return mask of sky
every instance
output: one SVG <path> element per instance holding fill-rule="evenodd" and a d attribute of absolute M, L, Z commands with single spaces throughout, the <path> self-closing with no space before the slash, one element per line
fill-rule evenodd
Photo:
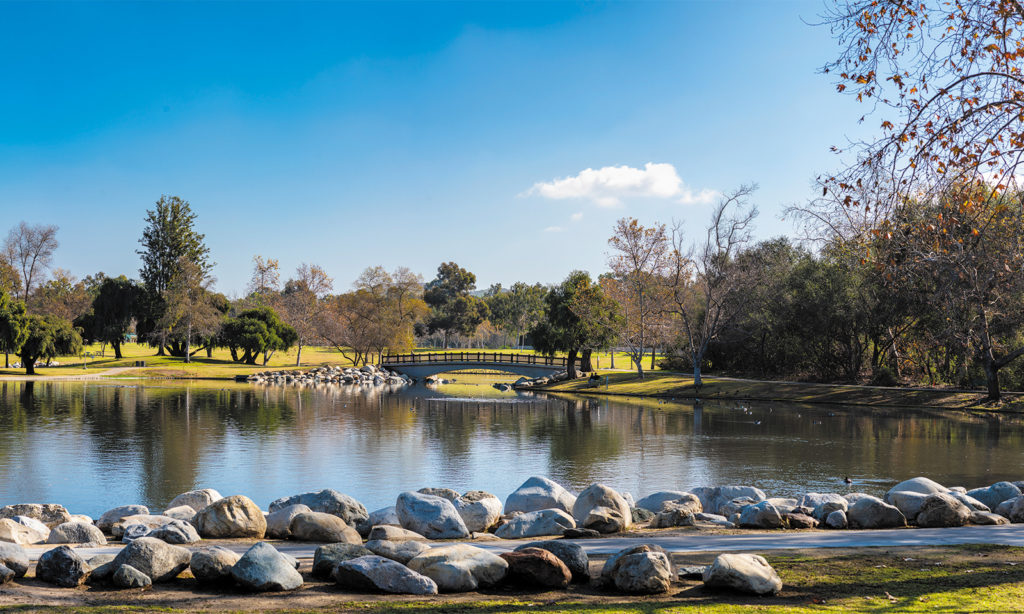
<path fill-rule="evenodd" d="M 302 263 L 320 264 L 333 278 L 335 292 L 345 291 L 368 266 L 407 267 L 430 280 L 441 262 L 454 261 L 476 274 L 479 288 L 518 281 L 556 283 L 576 268 L 598 274 L 606 269 L 609 237 L 616 219 L 633 216 L 645 224 L 681 222 L 689 238 L 702 235 L 717 196 L 744 183 L 757 182 L 757 238 L 794 234 L 793 221 L 782 217 L 786 207 L 813 198 L 813 179 L 841 164 L 829 148 L 855 136 L 865 109 L 835 92 L 835 84 L 819 69 L 838 52 L 827 28 L 816 25 L 823 1 L 636 2 L 94 3 L 0 3 L 0 233 L 21 221 L 60 226 L 54 264 L 80 278 L 97 272 L 138 277 L 138 243 L 146 212 L 163 193 L 189 200 L 215 263 L 216 288 L 231 297 L 244 294 L 255 254 L 280 260 L 283 281 Z"/>

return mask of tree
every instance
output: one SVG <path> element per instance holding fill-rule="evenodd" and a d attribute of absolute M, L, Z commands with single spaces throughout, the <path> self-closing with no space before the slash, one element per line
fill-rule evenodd
<path fill-rule="evenodd" d="M 0 351 L 5 352 L 5 368 L 9 366 L 9 354 L 18 352 L 25 341 L 27 334 L 25 323 L 26 308 L 23 301 L 16 300 L 5 290 L 0 287 Z"/>
<path fill-rule="evenodd" d="M 296 342 L 298 335 L 292 327 L 284 323 L 270 307 L 259 307 L 243 311 L 233 318 L 229 318 L 225 323 L 219 337 L 219 344 L 229 349 L 233 360 L 254 366 L 258 357 L 262 354 L 265 366 L 275 351 L 286 351 Z"/>
<path fill-rule="evenodd" d="M 59 227 L 52 225 L 39 225 L 31 226 L 23 221 L 10 231 L 4 244 L 4 251 L 7 259 L 20 273 L 21 285 L 19 291 L 21 300 L 27 301 L 33 286 L 46 272 L 52 261 L 53 254 L 59 245 L 56 236 Z"/>
<path fill-rule="evenodd" d="M 152 340 L 158 347 L 158 354 L 162 356 L 169 331 L 157 324 L 168 321 L 163 317 L 167 306 L 164 300 L 164 294 L 182 263 L 188 262 L 195 266 L 202 278 L 207 278 L 213 266 L 208 257 L 209 251 L 204 242 L 204 236 L 194 229 L 196 214 L 192 212 L 190 204 L 178 197 L 164 195 L 156 202 L 154 210 L 147 210 L 146 220 L 147 224 L 139 241 L 143 249 L 136 251 L 142 258 L 141 279 L 148 294 L 143 304 L 148 313 L 141 320 L 141 329 L 152 336 Z"/>
<path fill-rule="evenodd" d="M 68 271 L 59 268 L 54 270 L 53 277 L 45 283 L 38 287 L 30 297 L 28 302 L 31 312 L 43 315 L 53 315 L 60 318 L 72 321 L 87 313 L 91 300 L 85 282 L 76 280 Z"/>
<path fill-rule="evenodd" d="M 486 302 L 470 294 L 475 288 L 476 276 L 453 262 L 440 264 L 436 278 L 426 284 L 423 298 L 431 310 L 425 325 L 429 333 L 442 332 L 444 347 L 449 348 L 451 334 L 471 335 L 479 324 L 487 318 L 488 312 Z"/>
<path fill-rule="evenodd" d="M 658 334 L 667 296 L 665 282 L 670 262 L 670 247 L 664 224 L 645 228 L 632 218 L 621 218 L 616 224 L 614 233 L 607 243 L 615 250 L 609 255 L 608 262 L 613 274 L 608 284 L 609 293 L 618 301 L 625 320 L 622 339 L 640 377 L 644 377 L 642 362 L 647 348 Z"/>
<path fill-rule="evenodd" d="M 26 332 L 25 340 L 17 352 L 25 369 L 27 375 L 35 375 L 35 364 L 41 359 L 48 360 L 63 355 L 74 355 L 79 353 L 82 347 L 82 338 L 69 321 L 53 316 L 28 315 L 23 320 Z"/>
<path fill-rule="evenodd" d="M 0 291 L 17 294 L 21 288 L 21 278 L 16 269 L 9 260 L 6 254 L 0 252 Z"/>
<path fill-rule="evenodd" d="M 577 374 L 576 359 L 582 353 L 581 367 L 583 371 L 593 371 L 590 361 L 591 352 L 609 347 L 622 325 L 617 304 L 605 295 L 600 285 L 593 283 L 586 272 L 574 271 L 559 285 L 549 290 L 545 298 L 545 316 L 530 333 L 536 349 L 543 354 L 552 355 L 560 351 L 566 352 L 569 377 L 575 378 Z"/>
<path fill-rule="evenodd" d="M 526 333 L 540 321 L 544 313 L 544 301 L 547 291 L 540 283 L 531 285 L 517 281 L 509 290 L 503 290 L 499 284 L 489 288 L 485 300 L 488 306 L 491 322 L 507 334 L 514 336 L 516 347 L 524 346 Z"/>
<path fill-rule="evenodd" d="M 160 329 L 166 331 L 170 342 L 170 355 L 184 357 L 186 363 L 191 362 L 193 339 L 202 338 L 213 341 L 221 323 L 221 312 L 216 308 L 210 288 L 213 282 L 199 265 L 183 258 L 178 264 L 163 294 L 165 308 L 162 316 L 158 323 Z"/>
<path fill-rule="evenodd" d="M 296 366 L 301 364 L 302 347 L 319 336 L 319 325 L 323 308 L 323 300 L 332 289 L 333 281 L 320 266 L 303 263 L 296 269 L 296 277 L 287 282 L 279 300 L 279 307 L 283 318 L 297 333 L 297 351 Z"/>
<path fill-rule="evenodd" d="M 710 343 L 724 330 L 731 326 L 742 311 L 744 289 L 750 287 L 749 277 L 756 273 L 756 269 L 738 266 L 735 259 L 737 254 L 750 239 L 750 227 L 757 214 L 757 209 L 747 201 L 757 187 L 751 184 L 742 186 L 720 198 L 714 210 L 702 244 L 686 247 L 683 223 L 675 222 L 672 234 L 673 252 L 671 275 L 671 311 L 680 319 L 693 364 L 694 384 L 698 389 L 702 385 L 701 368 Z"/>
<path fill-rule="evenodd" d="M 105 277 L 98 287 L 89 316 L 83 323 L 84 335 L 89 339 L 103 343 L 110 343 L 118 360 L 122 358 L 121 345 L 131 329 L 135 316 L 139 309 L 139 302 L 144 290 L 139 284 L 122 275 L 117 278 Z"/>
<path fill-rule="evenodd" d="M 279 291 L 280 281 L 279 263 L 277 259 L 269 258 L 265 259 L 260 255 L 253 256 L 253 271 L 247 289 L 250 296 L 254 296 L 264 297 L 272 295 Z"/>

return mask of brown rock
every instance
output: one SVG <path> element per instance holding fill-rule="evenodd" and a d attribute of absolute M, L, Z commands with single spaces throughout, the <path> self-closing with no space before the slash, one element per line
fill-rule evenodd
<path fill-rule="evenodd" d="M 565 588 L 571 581 L 572 575 L 568 568 L 559 558 L 549 551 L 538 548 L 527 548 L 509 553 L 504 553 L 500 555 L 509 565 L 507 578 L 511 581 L 530 586 L 539 586 L 549 588 Z"/>

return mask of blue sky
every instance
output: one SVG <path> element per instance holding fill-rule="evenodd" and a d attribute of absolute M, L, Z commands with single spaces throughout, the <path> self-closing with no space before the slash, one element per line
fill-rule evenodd
<path fill-rule="evenodd" d="M 604 271 L 608 237 L 615 219 L 631 215 L 646 223 L 683 220 L 694 236 L 702 231 L 712 205 L 706 191 L 725 191 L 744 182 L 758 182 L 759 238 L 793 233 L 792 223 L 779 219 L 784 206 L 811 198 L 813 177 L 838 166 L 829 149 L 856 132 L 863 109 L 835 93 L 833 82 L 816 71 L 837 52 L 826 28 L 810 26 L 823 7 L 820 2 L 727 2 L 313 3 L 0 3 L 0 216 L 6 228 L 22 220 L 61 226 L 55 264 L 80 277 L 99 271 L 137 276 L 137 249 L 145 212 L 162 193 L 189 199 L 212 252 L 218 289 L 232 296 L 242 293 L 256 254 L 280 259 L 285 278 L 303 261 L 323 265 L 343 292 L 367 265 L 406 266 L 430 279 L 440 262 L 453 260 L 478 274 L 478 286 L 519 281 L 559 282 L 572 269 Z"/>

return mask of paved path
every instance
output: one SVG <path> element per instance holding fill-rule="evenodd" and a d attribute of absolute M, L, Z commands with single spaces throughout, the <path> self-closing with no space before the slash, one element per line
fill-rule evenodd
<path fill-rule="evenodd" d="M 758 551 L 780 549 L 933 546 L 975 544 L 988 544 L 1024 546 L 1024 524 L 996 526 L 972 526 L 956 528 L 781 532 L 765 533 L 756 532 L 724 535 L 703 534 L 640 538 L 636 537 L 617 537 L 577 540 L 566 540 L 580 544 L 590 555 L 608 555 L 625 548 L 641 544 L 656 544 L 673 553 L 737 551 Z M 298 558 L 312 558 L 318 544 L 286 542 L 276 545 L 279 550 Z M 471 542 L 476 546 L 496 552 L 507 552 L 534 539 Z M 118 552 L 120 544 L 105 547 L 77 549 L 85 559 L 100 554 Z M 211 542 L 239 552 L 247 550 L 252 543 L 230 542 Z M 54 546 L 41 545 L 28 547 L 30 559 L 35 560 L 44 552 Z M 447 542 L 431 542 L 431 546 L 447 545 Z M 205 544 L 191 546 L 195 550 Z"/>
<path fill-rule="evenodd" d="M 24 375 L 8 375 L 0 376 L 0 380 L 5 381 L 77 381 L 94 380 L 117 375 L 123 372 L 136 369 L 136 367 L 115 367 L 100 372 L 86 373 L 74 373 L 66 375 L 36 375 L 32 376 Z"/>

